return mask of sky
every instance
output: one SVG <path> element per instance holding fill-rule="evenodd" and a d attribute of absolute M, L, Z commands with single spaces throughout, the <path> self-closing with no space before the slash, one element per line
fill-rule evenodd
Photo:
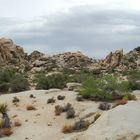
<path fill-rule="evenodd" d="M 74 52 L 76 51 L 80 51 L 89 56 L 95 58 L 104 58 L 110 51 L 114 51 L 118 49 L 123 49 L 125 53 L 131 50 L 140 45 L 140 0 L 75 0 L 0 0 L 0 37 L 10 38 L 17 44 L 24 48 L 26 52 L 30 53 L 35 50 L 38 50 L 44 53 L 51 54 L 55 54 L 70 51 Z"/>

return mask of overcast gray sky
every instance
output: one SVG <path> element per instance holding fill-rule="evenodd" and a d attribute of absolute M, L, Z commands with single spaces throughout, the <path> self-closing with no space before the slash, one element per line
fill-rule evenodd
<path fill-rule="evenodd" d="M 92 57 L 97 58 L 102 58 L 109 53 L 108 52 L 123 48 L 125 52 L 126 52 L 140 45 L 140 0 L 76 0 L 0 0 L 0 37 L 5 37 L 13 39 L 15 43 L 20 45 L 24 48 L 26 52 L 31 52 L 36 49 L 45 53 L 59 53 L 69 51 L 80 51 Z"/>

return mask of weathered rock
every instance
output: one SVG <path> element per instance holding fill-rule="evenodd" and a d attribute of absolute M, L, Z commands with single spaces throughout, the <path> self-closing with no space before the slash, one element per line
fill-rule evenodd
<path fill-rule="evenodd" d="M 64 69 L 68 69 L 72 70 L 77 71 L 84 69 L 87 69 L 90 65 L 94 63 L 94 61 L 90 58 L 89 58 L 81 53 L 81 52 L 72 53 L 70 52 L 66 52 L 68 53 L 57 54 L 59 55 L 47 56 L 43 55 L 40 59 L 38 59 L 33 62 L 32 63 L 33 67 L 38 67 L 42 66 L 48 71 L 63 71 Z"/>
<path fill-rule="evenodd" d="M 33 62 L 36 60 L 39 60 L 44 54 L 38 51 L 34 51 L 28 56 L 30 61 Z"/>
<path fill-rule="evenodd" d="M 112 52 L 108 55 L 107 56 L 104 60 L 102 60 L 97 64 L 100 65 L 102 70 L 110 71 L 111 70 L 115 70 L 119 72 L 123 72 L 128 70 L 139 69 L 140 67 L 140 52 L 138 48 L 133 49 L 135 50 L 128 52 L 130 53 L 124 54 L 123 55 L 123 50 L 119 50 L 113 53 Z"/>
<path fill-rule="evenodd" d="M 132 101 L 125 105 L 119 106 L 109 111 L 103 113 L 99 119 L 94 124 L 89 127 L 89 129 L 82 134 L 75 136 L 72 138 L 66 140 L 72 140 L 76 139 L 81 140 L 92 140 L 94 137 L 94 140 L 140 140 L 140 121 L 139 123 L 140 110 L 139 112 L 140 102 L 138 101 Z"/>
<path fill-rule="evenodd" d="M 119 50 L 114 52 L 115 53 L 111 52 L 104 60 L 99 60 L 97 61 L 86 56 L 80 52 L 74 52 L 76 53 L 68 52 L 59 54 L 51 56 L 47 55 L 44 54 L 38 51 L 34 51 L 29 55 L 26 54 L 23 49 L 19 46 L 14 44 L 12 40 L 10 39 L 1 38 L 0 41 L 0 67 L 8 67 L 16 69 L 22 72 L 26 71 L 31 72 L 30 74 L 42 71 L 52 72 L 53 71 L 57 71 L 61 72 L 65 70 L 66 69 L 78 72 L 82 70 L 92 72 L 96 74 L 98 74 L 105 71 L 116 71 L 121 72 L 134 69 L 140 69 L 140 47 L 138 47 L 126 54 L 123 54 L 123 50 Z"/>
<path fill-rule="evenodd" d="M 12 65 L 14 69 L 15 68 L 22 70 L 20 69 L 25 69 L 25 68 L 28 64 L 27 58 L 27 54 L 25 53 L 24 52 L 23 48 L 22 48 L 19 46 L 15 45 L 11 39 L 9 39 L 1 38 L 0 41 L 0 67 L 6 67 L 4 66 L 9 67 L 7 66 L 12 67 Z"/>

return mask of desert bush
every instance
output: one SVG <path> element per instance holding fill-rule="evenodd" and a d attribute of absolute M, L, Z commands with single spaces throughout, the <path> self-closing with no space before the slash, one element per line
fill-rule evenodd
<path fill-rule="evenodd" d="M 14 103 L 16 103 L 20 101 L 19 98 L 15 97 L 14 97 L 12 101 Z"/>
<path fill-rule="evenodd" d="M 89 121 L 81 120 L 76 122 L 75 123 L 73 126 L 73 130 L 75 131 L 79 131 L 77 132 L 82 131 L 83 131 L 87 129 L 88 129 L 88 128 L 90 124 L 90 122 Z"/>
<path fill-rule="evenodd" d="M 64 127 L 63 125 L 62 132 L 66 134 L 67 133 L 72 133 L 73 131 L 73 126 L 71 125 L 65 125 Z"/>
<path fill-rule="evenodd" d="M 19 120 L 15 120 L 14 125 L 14 126 L 18 127 L 22 125 L 20 121 Z"/>
<path fill-rule="evenodd" d="M 103 102 L 105 103 L 100 103 L 99 107 L 97 107 L 101 110 L 109 110 L 111 106 L 109 103 Z"/>
<path fill-rule="evenodd" d="M 37 89 L 45 89 L 56 88 L 63 89 L 66 85 L 66 80 L 64 75 L 60 74 L 55 74 L 47 76 L 45 74 L 40 77 L 38 77 L 36 88 Z"/>
<path fill-rule="evenodd" d="M 26 110 L 32 111 L 30 110 L 36 110 L 36 108 L 32 105 L 28 105 L 26 106 Z"/>
<path fill-rule="evenodd" d="M 0 70 L 0 92 L 7 92 L 9 90 L 10 86 L 11 79 L 13 78 L 14 74 L 14 72 L 7 69 L 8 70 Z"/>
<path fill-rule="evenodd" d="M 12 80 L 11 81 L 11 85 L 10 86 L 11 92 L 17 92 L 24 91 L 29 89 L 29 84 L 26 78 L 20 74 L 16 74 Z"/>
<path fill-rule="evenodd" d="M 29 97 L 32 98 L 37 98 L 32 94 L 31 93 Z"/>
<path fill-rule="evenodd" d="M 133 70 L 127 73 L 127 75 L 128 79 L 130 83 L 130 86 L 132 90 L 140 90 L 140 71 L 138 70 Z"/>
<path fill-rule="evenodd" d="M 64 100 L 65 98 L 65 96 L 58 95 L 57 98 L 59 100 Z"/>
<path fill-rule="evenodd" d="M 72 108 L 72 105 L 69 103 L 67 103 L 63 108 L 63 112 L 66 112 Z"/>
<path fill-rule="evenodd" d="M 15 73 L 15 71 L 14 70 L 4 69 L 2 70 L 0 70 L 0 83 L 10 83 L 11 79 L 14 77 Z"/>
<path fill-rule="evenodd" d="M 76 117 L 75 116 L 75 112 L 74 108 L 70 108 L 66 113 L 66 118 L 68 119 Z"/>
<path fill-rule="evenodd" d="M 10 88 L 9 83 L 4 83 L 6 82 L 0 84 L 0 92 L 8 92 L 9 90 L 9 86 Z"/>
<path fill-rule="evenodd" d="M 129 93 L 127 94 L 122 98 L 125 100 L 137 100 L 136 96 L 132 94 Z"/>
<path fill-rule="evenodd" d="M 3 130 L 2 128 L 1 135 L 4 136 L 9 136 L 13 134 L 13 132 L 11 128 L 4 128 Z"/>
<path fill-rule="evenodd" d="M 94 77 L 90 77 L 83 83 L 83 87 L 81 91 L 80 90 L 80 95 L 81 95 L 85 98 L 93 100 L 102 100 L 104 101 L 115 100 L 119 98 L 122 99 L 124 95 L 130 91 L 129 82 L 127 81 L 121 81 L 114 77 L 115 76 L 110 75 L 106 75 L 101 78 L 99 78 L 95 79 Z"/>
<path fill-rule="evenodd" d="M 55 103 L 56 99 L 55 101 L 54 97 L 50 98 L 47 100 L 47 102 L 48 104 L 53 103 Z"/>
<path fill-rule="evenodd" d="M 55 107 L 55 115 L 58 116 L 63 112 L 63 108 L 59 105 L 58 105 L 56 106 Z"/>
<path fill-rule="evenodd" d="M 0 73 L 0 92 L 8 92 L 10 90 L 11 92 L 15 92 L 22 91 L 29 89 L 29 85 L 28 82 L 25 77 L 18 73 L 17 74 L 14 70 L 4 69 L 6 70 L 1 70 Z"/>

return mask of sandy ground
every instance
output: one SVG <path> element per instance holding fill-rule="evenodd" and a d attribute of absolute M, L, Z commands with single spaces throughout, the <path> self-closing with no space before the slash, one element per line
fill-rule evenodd
<path fill-rule="evenodd" d="M 48 91 L 42 90 L 32 90 L 30 91 L 22 92 L 14 94 L 2 95 L 0 97 L 0 103 L 7 103 L 9 107 L 9 109 L 8 113 L 12 121 L 19 120 L 22 124 L 22 126 L 18 127 L 13 127 L 13 131 L 14 133 L 10 137 L 0 138 L 3 140 L 26 140 L 24 139 L 31 140 L 60 140 L 67 137 L 70 137 L 75 134 L 63 134 L 61 131 L 63 126 L 67 124 L 72 124 L 80 118 L 89 113 L 94 112 L 99 112 L 98 107 L 99 103 L 94 102 L 90 101 L 77 102 L 75 99 L 77 93 L 72 91 L 61 91 L 49 92 L 46 94 L 44 94 Z M 76 113 L 76 117 L 73 119 L 66 119 L 65 115 L 67 114 L 63 113 L 59 116 L 55 116 L 54 109 L 55 105 L 64 105 L 68 103 L 68 102 L 72 104 L 72 105 L 75 109 Z M 58 94 L 59 95 L 64 95 L 66 96 L 65 100 L 61 101 L 57 100 L 56 101 L 56 103 L 52 104 L 47 104 L 47 99 L 53 97 L 57 99 Z M 33 105 L 38 109 L 34 111 L 27 111 L 26 108 L 27 105 Z M 20 99 L 20 101 L 17 106 L 12 103 L 12 99 L 16 96 Z M 33 94 L 36 98 L 34 99 L 29 97 L 30 94 Z M 13 116 L 18 115 L 15 117 Z"/>

